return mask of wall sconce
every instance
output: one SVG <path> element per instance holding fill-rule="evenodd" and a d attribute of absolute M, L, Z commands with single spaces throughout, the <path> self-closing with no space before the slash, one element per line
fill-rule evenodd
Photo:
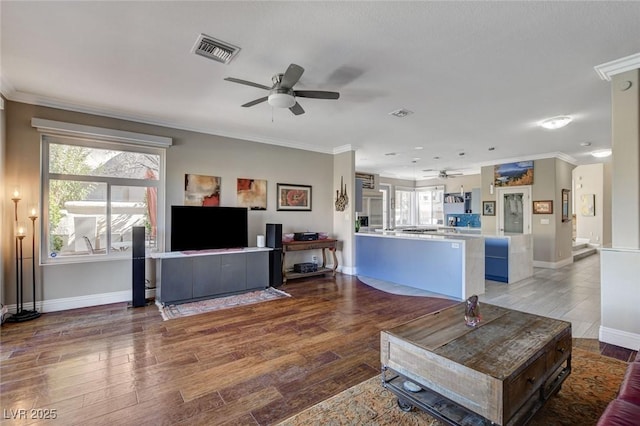
<path fill-rule="evenodd" d="M 336 190 L 336 198 L 335 205 L 336 211 L 343 211 L 345 210 L 347 205 L 348 205 L 348 199 L 346 187 L 345 183 L 343 187 L 343 177 L 341 177 L 341 179 L 340 190 Z"/>
<path fill-rule="evenodd" d="M 36 289 L 35 282 L 36 278 L 35 271 L 35 221 L 37 218 L 37 207 L 31 207 L 29 219 L 31 219 L 33 228 L 32 243 L 32 267 L 33 279 L 32 284 L 33 294 L 33 310 L 25 310 L 23 306 L 23 284 L 24 280 L 23 265 L 24 256 L 23 255 L 23 241 L 26 236 L 26 227 L 22 222 L 18 222 L 18 204 L 21 199 L 19 188 L 17 186 L 14 190 L 11 198 L 14 203 L 15 217 L 15 250 L 16 272 L 16 313 L 7 319 L 7 322 L 21 322 L 31 320 L 40 317 L 41 314 L 36 310 Z"/>

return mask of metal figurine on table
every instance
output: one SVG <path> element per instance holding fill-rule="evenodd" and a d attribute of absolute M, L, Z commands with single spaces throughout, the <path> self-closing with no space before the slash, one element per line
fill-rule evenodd
<path fill-rule="evenodd" d="M 477 295 L 473 295 L 467 299 L 465 309 L 465 322 L 467 326 L 473 327 L 479 324 L 481 319 L 480 314 L 479 303 Z"/>

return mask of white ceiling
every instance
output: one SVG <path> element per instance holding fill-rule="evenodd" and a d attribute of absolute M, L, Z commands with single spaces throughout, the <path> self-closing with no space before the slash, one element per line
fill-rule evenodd
<path fill-rule="evenodd" d="M 143 2 L 27 2 L 1 1 L 1 91 L 9 99 L 335 154 L 351 147 L 356 149 L 356 168 L 390 177 L 417 179 L 429 174 L 424 169 L 451 169 L 477 172 L 482 165 L 557 155 L 576 164 L 592 163 L 589 151 L 610 146 L 610 83 L 600 80 L 592 67 L 640 52 L 640 2 L 187 2 L 183 1 Z M 340 91 L 340 100 L 298 99 L 307 114 L 295 116 L 285 109 L 272 109 L 266 102 L 247 109 L 239 105 L 266 95 L 267 91 L 222 80 L 230 76 L 271 86 L 271 75 L 285 70 L 292 61 L 307 69 L 295 89 Z M 201 32 L 240 47 L 240 53 L 228 66 L 190 53 Z M 553 132 L 536 127 L 537 122 L 550 116 L 573 114 L 574 122 L 564 129 Z M 401 107 L 415 112 L 404 119 L 388 115 Z"/>

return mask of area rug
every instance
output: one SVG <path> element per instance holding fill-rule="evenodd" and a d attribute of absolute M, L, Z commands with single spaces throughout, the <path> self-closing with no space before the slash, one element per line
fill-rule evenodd
<path fill-rule="evenodd" d="M 234 295 L 181 304 L 161 305 L 158 301 L 156 303 L 164 320 L 168 320 L 178 318 L 196 315 L 203 313 L 263 302 L 291 296 L 285 292 L 269 286 L 266 290 L 260 290 Z"/>
<path fill-rule="evenodd" d="M 560 393 L 549 399 L 528 425 L 542 426 L 595 425 L 607 405 L 616 395 L 628 364 L 624 362 L 580 349 L 574 348 L 572 354 L 572 372 L 563 384 Z M 445 424 L 415 408 L 410 412 L 404 412 L 398 408 L 395 395 L 381 386 L 380 376 L 376 376 L 312 407 L 280 423 L 279 426 L 308 425 L 368 425 L 373 426 L 390 425 L 412 425 L 439 426 Z"/>

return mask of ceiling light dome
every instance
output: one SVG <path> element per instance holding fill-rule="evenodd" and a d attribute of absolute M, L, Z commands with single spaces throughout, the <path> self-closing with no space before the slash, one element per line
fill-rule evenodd
<path fill-rule="evenodd" d="M 564 127 L 570 123 L 573 119 L 569 116 L 558 116 L 550 118 L 544 120 L 539 123 L 539 126 L 549 130 L 553 130 L 558 129 Z"/>
<path fill-rule="evenodd" d="M 599 150 L 591 152 L 591 154 L 593 157 L 600 158 L 604 158 L 608 157 L 612 154 L 612 150 L 610 149 L 601 149 L 603 150 Z"/>
<path fill-rule="evenodd" d="M 268 96 L 268 102 L 271 106 L 279 108 L 289 108 L 295 105 L 296 102 L 295 97 L 288 93 L 280 93 L 276 92 L 272 93 Z"/>

